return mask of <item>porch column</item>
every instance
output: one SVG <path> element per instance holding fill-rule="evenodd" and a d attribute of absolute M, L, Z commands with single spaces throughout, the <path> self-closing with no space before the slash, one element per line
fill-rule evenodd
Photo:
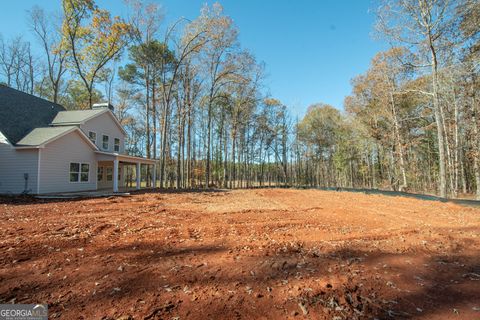
<path fill-rule="evenodd" d="M 156 188 L 156 163 L 154 163 L 153 168 L 153 188 Z"/>
<path fill-rule="evenodd" d="M 136 189 L 138 190 L 140 189 L 141 179 L 141 175 L 140 164 L 138 161 L 136 164 Z"/>
<path fill-rule="evenodd" d="M 119 160 L 117 159 L 116 158 L 113 162 L 113 192 L 118 192 L 118 182 L 119 164 Z"/>

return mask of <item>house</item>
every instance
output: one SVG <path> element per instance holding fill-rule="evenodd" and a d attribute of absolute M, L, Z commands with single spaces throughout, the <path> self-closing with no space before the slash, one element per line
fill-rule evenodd
<path fill-rule="evenodd" d="M 125 151 L 125 140 L 126 132 L 112 111 L 113 107 L 108 104 L 96 104 L 89 110 L 66 111 L 62 106 L 8 87 L 0 85 L 0 194 L 40 194 L 88 191 L 109 189 L 117 193 L 126 183 L 125 170 L 129 165 L 136 174 L 136 187 L 140 189 L 141 165 L 153 166 L 153 185 L 155 185 L 155 160 L 127 155 Z"/>

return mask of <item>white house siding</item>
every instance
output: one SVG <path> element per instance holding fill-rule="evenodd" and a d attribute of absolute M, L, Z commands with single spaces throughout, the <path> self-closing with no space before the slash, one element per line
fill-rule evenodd
<path fill-rule="evenodd" d="M 81 130 L 88 136 L 90 131 L 96 132 L 96 144 L 100 151 L 114 152 L 114 138 L 120 138 L 120 151 L 117 153 L 124 153 L 124 134 L 112 118 L 108 111 L 88 121 L 84 124 L 80 126 Z M 109 135 L 109 149 L 103 149 L 102 142 L 102 135 Z"/>
<path fill-rule="evenodd" d="M 97 168 L 97 164 L 95 154 L 92 148 L 80 135 L 76 130 L 48 144 L 41 150 L 40 169 L 40 189 L 39 193 L 43 194 L 47 193 L 70 192 L 96 190 Z M 70 162 L 83 163 L 87 163 L 90 165 L 89 176 L 89 182 L 70 182 Z"/>
<path fill-rule="evenodd" d="M 33 194 L 37 193 L 38 157 L 38 149 L 26 149 L 18 150 L 11 146 L 0 132 L 0 194 L 19 194 L 25 191 Z M 25 178 L 24 174 L 28 174 L 27 187 L 25 190 Z"/>

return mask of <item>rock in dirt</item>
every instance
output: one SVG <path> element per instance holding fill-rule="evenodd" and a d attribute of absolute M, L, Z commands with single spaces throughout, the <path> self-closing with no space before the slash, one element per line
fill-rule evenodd
<path fill-rule="evenodd" d="M 299 302 L 298 305 L 300 308 L 303 314 L 303 315 L 307 315 L 308 313 L 308 311 L 306 307 L 303 303 Z"/>

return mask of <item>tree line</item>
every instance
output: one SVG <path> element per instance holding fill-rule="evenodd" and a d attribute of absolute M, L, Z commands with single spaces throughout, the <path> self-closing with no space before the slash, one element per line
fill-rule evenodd
<path fill-rule="evenodd" d="M 480 2 L 474 1 L 423 0 L 384 0 L 378 8 L 376 31 L 378 35 L 387 39 L 392 45 L 391 49 L 377 54 L 372 60 L 368 71 L 352 80 L 352 93 L 344 99 L 345 114 L 332 107 L 323 105 L 312 106 L 298 126 L 299 155 L 297 162 L 307 184 L 375 188 L 433 193 L 445 197 L 455 197 L 461 194 L 474 193 L 480 200 L 479 88 L 479 56 Z"/>
<path fill-rule="evenodd" d="M 474 0 L 381 0 L 377 9 L 376 34 L 392 44 L 390 49 L 373 57 L 370 68 L 352 80 L 352 93 L 345 99 L 343 111 L 321 103 L 310 106 L 302 119 L 294 120 L 283 103 L 265 93 L 265 65 L 239 43 L 237 27 L 219 4 L 205 5 L 197 18 L 192 21 L 181 18 L 166 27 L 160 6 L 139 1 L 128 1 L 128 16 L 114 18 L 109 11 L 98 7 L 93 0 L 63 0 L 61 13 L 55 16 L 36 6 L 28 12 L 30 28 L 42 52 L 34 52 L 33 45 L 19 37 L 0 39 L 0 76 L 4 84 L 51 100 L 72 109 L 87 109 L 95 102 L 108 101 L 115 105 L 115 113 L 128 132 L 127 149 L 130 154 L 157 159 L 157 176 L 161 188 L 290 186 L 375 188 L 430 193 L 451 197 L 473 193 L 480 199 L 479 82 L 479 33 L 480 4 Z"/>

